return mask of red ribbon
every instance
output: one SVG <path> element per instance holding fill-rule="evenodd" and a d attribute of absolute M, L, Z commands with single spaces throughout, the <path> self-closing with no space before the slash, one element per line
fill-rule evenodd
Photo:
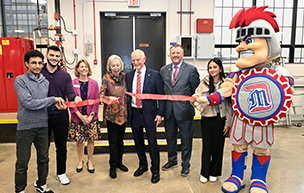
<path fill-rule="evenodd" d="M 191 96 L 179 95 L 169 95 L 153 94 L 138 94 L 127 92 L 125 90 L 125 92 L 127 95 L 141 99 L 147 99 L 160 100 L 164 100 L 181 101 L 196 101 L 196 97 Z"/>
<path fill-rule="evenodd" d="M 79 107 L 88 105 L 92 105 L 100 102 L 101 101 L 109 105 L 113 104 L 119 101 L 117 100 L 119 99 L 117 99 L 110 101 L 107 100 L 103 98 L 99 98 L 94 100 L 90 99 L 87 100 L 83 101 L 82 101 L 76 104 L 75 102 L 65 102 L 65 105 L 68 107 Z"/>
<path fill-rule="evenodd" d="M 191 96 L 179 95 L 170 95 L 152 94 L 138 94 L 132 93 L 125 91 L 126 94 L 130 96 L 135 97 L 139 99 L 143 99 L 162 100 L 183 101 L 196 101 L 196 97 Z M 95 100 L 93 100 L 89 99 L 84 101 L 82 101 L 76 104 L 75 102 L 65 102 L 65 105 L 68 107 L 79 107 L 88 105 L 92 105 L 100 102 L 101 101 L 109 105 L 113 104 L 119 101 L 117 99 L 110 101 L 107 100 L 103 98 L 99 98 Z"/>

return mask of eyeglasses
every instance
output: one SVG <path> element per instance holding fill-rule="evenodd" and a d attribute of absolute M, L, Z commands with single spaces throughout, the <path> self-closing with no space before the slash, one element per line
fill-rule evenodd
<path fill-rule="evenodd" d="M 40 62 L 33 61 L 29 64 L 36 65 L 43 65 L 43 62 L 42 61 Z"/>
<path fill-rule="evenodd" d="M 243 40 L 248 36 L 255 38 L 256 37 L 261 37 L 265 38 L 267 37 L 271 37 L 271 35 L 269 29 L 262 27 L 244 27 L 237 30 L 236 41 L 239 42 Z"/>

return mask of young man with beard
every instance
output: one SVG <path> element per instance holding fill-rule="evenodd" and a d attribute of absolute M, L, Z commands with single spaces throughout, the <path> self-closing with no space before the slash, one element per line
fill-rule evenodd
<path fill-rule="evenodd" d="M 56 45 L 48 47 L 46 56 L 47 62 L 44 66 L 41 72 L 46 77 L 49 82 L 49 89 L 48 96 L 62 97 L 64 99 L 68 99 L 68 101 L 74 101 L 77 103 L 82 100 L 74 92 L 70 75 L 66 72 L 61 69 L 59 65 L 60 59 L 60 50 Z M 50 144 L 52 130 L 54 133 L 54 137 L 56 149 L 57 176 L 57 180 L 61 181 L 61 184 L 66 185 L 70 183 L 70 181 L 66 174 L 67 147 L 67 140 L 69 121 L 69 116 L 67 110 L 49 110 L 49 116 L 48 120 L 49 130 L 49 146 Z"/>

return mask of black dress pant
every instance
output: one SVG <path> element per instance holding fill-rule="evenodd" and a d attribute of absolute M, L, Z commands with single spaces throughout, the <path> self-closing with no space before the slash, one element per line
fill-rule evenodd
<path fill-rule="evenodd" d="M 137 154 L 139 158 L 139 166 L 143 168 L 148 169 L 147 156 L 146 158 L 145 150 L 144 135 L 143 128 L 145 128 L 147 136 L 148 142 L 149 151 L 151 159 L 151 171 L 154 175 L 159 173 L 160 165 L 160 159 L 159 150 L 156 137 L 156 123 L 153 125 L 147 125 L 144 118 L 143 112 L 132 108 L 132 116 L 131 125 L 136 148 Z"/>
<path fill-rule="evenodd" d="M 69 122 L 69 118 L 68 111 L 66 110 L 61 113 L 57 114 L 49 114 L 48 125 L 49 123 L 49 146 L 50 144 L 52 131 L 54 132 L 54 136 L 56 151 L 56 157 L 57 175 L 65 174 L 66 170 L 67 150 L 67 139 Z"/>
<path fill-rule="evenodd" d="M 31 155 L 31 149 L 33 143 L 35 147 L 37 154 L 37 170 L 38 176 L 37 185 L 40 186 L 46 184 L 46 179 L 48 175 L 48 165 L 49 161 L 48 152 L 48 146 L 47 142 L 48 134 L 48 130 L 45 126 L 45 128 L 35 128 L 27 130 L 17 130 L 16 137 L 16 158 L 17 156 L 15 175 L 15 192 L 19 192 L 26 189 L 27 183 L 27 175 L 28 165 Z"/>
<path fill-rule="evenodd" d="M 202 147 L 201 170 L 201 175 L 205 177 L 205 178 L 209 178 L 209 176 L 221 176 L 222 168 L 223 152 L 225 137 L 223 134 L 223 130 L 225 125 L 225 117 L 221 118 L 219 114 L 215 117 L 202 117 L 201 120 L 202 139 L 202 143 L 203 147 Z"/>
<path fill-rule="evenodd" d="M 110 158 L 109 163 L 111 168 L 116 168 L 120 165 L 122 164 L 123 152 L 124 143 L 123 142 L 125 132 L 126 124 L 127 123 L 120 125 L 107 120 L 106 122 L 107 124 L 108 135 L 110 154 Z"/>

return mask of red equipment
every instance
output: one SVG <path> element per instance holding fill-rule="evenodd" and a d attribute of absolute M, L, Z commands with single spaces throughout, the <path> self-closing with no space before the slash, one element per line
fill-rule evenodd
<path fill-rule="evenodd" d="M 22 38 L 6 37 L 1 37 L 0 40 L 0 112 L 17 112 L 18 108 L 18 103 L 16 94 L 14 88 L 14 81 L 17 76 L 26 73 L 27 69 L 24 64 L 24 60 L 23 58 L 25 53 L 30 50 L 33 50 L 34 46 L 33 47 L 33 42 L 34 41 Z"/>
<path fill-rule="evenodd" d="M 199 18 L 201 19 L 197 19 L 196 24 L 196 29 L 197 31 L 195 32 L 200 33 L 213 33 L 213 19 L 207 19 Z"/>

